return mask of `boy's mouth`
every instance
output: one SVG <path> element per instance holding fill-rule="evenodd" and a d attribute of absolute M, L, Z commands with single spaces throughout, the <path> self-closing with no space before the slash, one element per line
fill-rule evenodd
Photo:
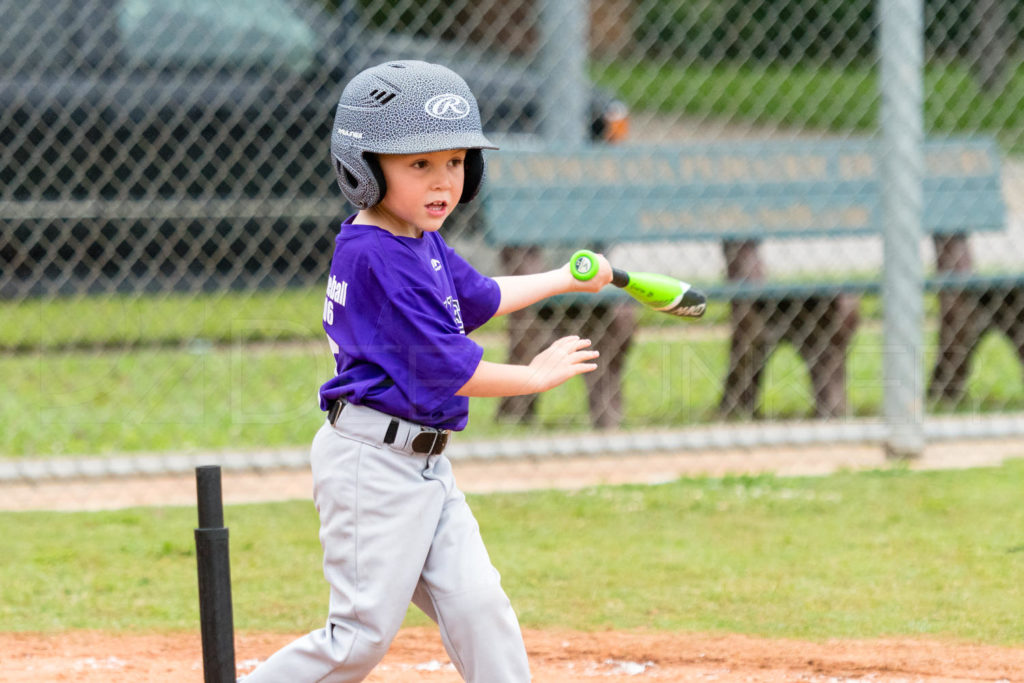
<path fill-rule="evenodd" d="M 447 211 L 448 202 L 444 201 L 435 201 L 426 205 L 426 208 L 429 214 L 434 215 L 444 215 Z"/>

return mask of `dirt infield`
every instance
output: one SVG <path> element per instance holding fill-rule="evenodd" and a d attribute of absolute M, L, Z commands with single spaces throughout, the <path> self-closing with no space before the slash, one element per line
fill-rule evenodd
<path fill-rule="evenodd" d="M 536 683 L 552 683 L 591 680 L 622 681 L 650 680 L 784 683 L 799 681 L 830 683 L 861 681 L 874 683 L 980 681 L 1024 681 L 1024 648 L 1004 648 L 920 639 L 833 641 L 818 643 L 734 636 L 617 632 L 585 633 L 559 631 L 527 631 L 525 635 Z M 4 681 L 15 683 L 69 681 L 80 683 L 186 683 L 203 681 L 198 634 L 112 635 L 99 632 L 73 632 L 58 634 L 0 634 L 0 670 Z M 384 661 L 367 680 L 376 683 L 419 681 L 454 683 L 461 680 L 442 649 L 437 632 L 427 627 L 402 630 Z M 242 673 L 292 639 L 292 635 L 246 633 L 236 637 L 237 662 Z"/>

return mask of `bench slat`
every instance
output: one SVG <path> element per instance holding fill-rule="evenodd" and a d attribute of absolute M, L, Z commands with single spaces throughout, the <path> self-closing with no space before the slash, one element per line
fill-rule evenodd
<path fill-rule="evenodd" d="M 880 196 L 833 194 L 796 197 L 767 195 L 750 197 L 712 198 L 612 196 L 608 194 L 583 200 L 568 198 L 552 198 L 548 195 L 533 199 L 490 200 L 488 237 L 491 242 L 506 245 L 572 246 L 578 244 L 631 242 L 635 241 L 786 238 L 814 236 L 848 236 L 881 234 L 881 209 Z M 925 193 L 924 221 L 926 229 L 935 234 L 1001 230 L 1004 224 L 1002 197 L 998 190 L 982 191 L 961 190 Z"/>

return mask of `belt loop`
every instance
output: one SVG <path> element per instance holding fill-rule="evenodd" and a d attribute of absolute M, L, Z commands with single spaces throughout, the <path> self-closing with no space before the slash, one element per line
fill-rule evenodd
<path fill-rule="evenodd" d="M 392 418 L 387 428 L 384 438 L 383 443 L 389 445 L 394 444 L 397 435 L 399 424 L 398 420 Z"/>
<path fill-rule="evenodd" d="M 336 426 L 337 421 L 343 409 L 346 404 L 344 400 L 340 399 L 336 399 L 331 405 L 328 412 L 328 420 L 332 427 Z"/>

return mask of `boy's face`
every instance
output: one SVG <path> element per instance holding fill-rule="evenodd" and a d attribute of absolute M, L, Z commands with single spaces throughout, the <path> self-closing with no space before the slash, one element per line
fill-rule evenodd
<path fill-rule="evenodd" d="M 386 181 L 386 191 L 383 201 L 375 207 L 377 215 L 388 224 L 380 226 L 396 234 L 412 237 L 419 237 L 422 231 L 437 231 L 458 203 L 463 191 L 466 150 L 460 149 L 415 154 L 395 155 L 379 155 L 379 162 Z"/>

